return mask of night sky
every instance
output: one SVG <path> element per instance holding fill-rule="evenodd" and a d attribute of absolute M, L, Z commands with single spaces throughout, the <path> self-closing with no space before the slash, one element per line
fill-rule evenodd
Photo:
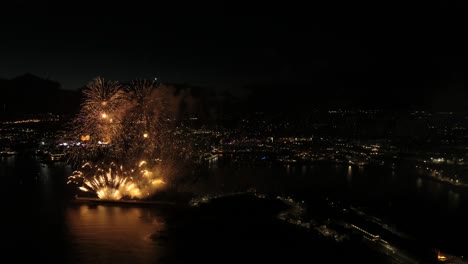
<path fill-rule="evenodd" d="M 394 96 L 411 91 L 413 96 L 418 93 L 427 93 L 426 98 L 438 98 L 461 93 L 463 89 L 466 27 L 461 8 L 442 2 L 430 6 L 358 5 L 341 6 L 269 4 L 254 6 L 201 6 L 181 4 L 162 4 L 151 1 L 128 1 L 120 3 L 98 5 L 79 1 L 63 3 L 62 6 L 45 1 L 31 6 L 26 0 L 12 6 L 4 6 L 0 20 L 1 39 L 0 44 L 0 78 L 12 78 L 27 72 L 61 82 L 63 89 L 78 89 L 97 76 L 122 81 L 142 78 L 151 79 L 157 77 L 160 82 L 186 83 L 192 85 L 235 90 L 245 86 L 262 84 L 299 85 L 309 87 L 311 93 L 332 90 L 336 94 L 366 96 L 388 93 Z"/>

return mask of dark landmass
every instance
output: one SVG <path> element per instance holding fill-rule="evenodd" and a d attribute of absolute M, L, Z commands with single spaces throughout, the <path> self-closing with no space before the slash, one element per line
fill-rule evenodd
<path fill-rule="evenodd" d="M 289 207 L 279 200 L 259 199 L 247 194 L 230 196 L 219 198 L 190 210 L 180 211 L 167 220 L 168 231 L 155 233 L 150 237 L 157 243 L 168 243 L 174 252 L 165 260 L 169 263 L 191 262 L 218 263 L 227 260 L 236 262 L 299 263 L 306 259 L 326 263 L 336 263 L 356 259 L 366 262 L 380 263 L 383 259 L 378 253 L 372 254 L 362 246 L 348 247 L 344 245 L 340 245 L 303 230 L 296 226 L 281 221 L 276 216 L 281 212 Z M 174 254 L 178 252 L 184 252 L 184 254 Z"/>

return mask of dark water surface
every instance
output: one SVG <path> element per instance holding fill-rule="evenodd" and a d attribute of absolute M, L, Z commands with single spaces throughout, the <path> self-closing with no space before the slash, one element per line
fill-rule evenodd
<path fill-rule="evenodd" d="M 364 243 L 339 243 L 319 236 L 296 225 L 292 225 L 279 220 L 277 216 L 286 207 L 276 199 L 258 199 L 252 196 L 231 196 L 195 207 L 183 206 L 151 206 L 93 205 L 74 203 L 70 201 L 75 191 L 65 183 L 72 170 L 64 163 L 45 165 L 32 157 L 19 155 L 10 157 L 2 157 L 0 161 L 0 176 L 3 182 L 2 198 L 5 202 L 3 214 L 6 246 L 5 252 L 18 262 L 33 259 L 37 261 L 53 261 L 57 263 L 170 263 L 203 262 L 216 263 L 233 262 L 275 262 L 302 263 L 303 259 L 318 263 L 399 263 L 392 257 L 372 249 Z M 466 252 L 468 245 L 466 241 L 468 198 L 467 190 L 461 189 L 408 173 L 404 168 L 389 169 L 380 167 L 367 167 L 363 168 L 328 164 L 296 166 L 289 165 L 267 166 L 238 166 L 225 159 L 221 159 L 205 170 L 203 177 L 190 188 L 198 195 L 243 192 L 254 188 L 259 193 L 287 196 L 291 195 L 296 200 L 303 200 L 309 209 L 307 213 L 310 217 L 319 216 L 323 218 L 324 213 L 317 204 L 325 199 L 341 201 L 381 220 L 401 232 L 415 238 L 415 242 L 430 250 L 439 249 L 461 256 Z M 426 259 L 416 256 L 417 263 L 428 263 Z"/>

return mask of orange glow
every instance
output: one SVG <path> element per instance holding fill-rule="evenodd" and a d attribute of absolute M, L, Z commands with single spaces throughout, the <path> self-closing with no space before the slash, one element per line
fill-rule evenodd
<path fill-rule="evenodd" d="M 81 136 L 81 141 L 86 141 L 90 140 L 90 135 L 84 135 L 86 136 Z"/>
<path fill-rule="evenodd" d="M 155 179 L 157 180 L 153 180 L 152 183 L 154 185 L 161 185 L 166 183 L 161 179 Z"/>
<path fill-rule="evenodd" d="M 145 138 L 149 137 L 148 136 L 148 133 L 144 133 L 143 136 Z"/>
<path fill-rule="evenodd" d="M 440 261 L 446 261 L 447 259 L 447 257 L 443 255 L 439 252 L 438 251 L 437 259 Z"/>
<path fill-rule="evenodd" d="M 105 113 L 104 113 L 100 116 L 104 119 L 107 118 L 107 114 Z"/>

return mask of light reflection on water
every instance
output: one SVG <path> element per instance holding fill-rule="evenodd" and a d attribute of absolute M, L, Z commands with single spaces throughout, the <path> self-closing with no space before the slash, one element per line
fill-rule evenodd
<path fill-rule="evenodd" d="M 352 172 L 352 167 L 353 166 L 349 165 L 347 171 L 346 179 L 348 184 L 351 185 L 352 181 L 352 176 L 353 170 Z"/>
<path fill-rule="evenodd" d="M 95 207 L 86 205 L 81 205 L 77 206 L 69 206 L 66 210 L 66 214 L 65 218 L 68 226 L 70 236 L 71 250 L 77 259 L 71 261 L 75 263 L 156 263 L 164 256 L 165 250 L 165 245 L 160 243 L 155 242 L 149 237 L 154 234 L 165 231 L 164 218 L 155 211 L 148 208 L 132 208 L 113 206 L 96 205 Z"/>
<path fill-rule="evenodd" d="M 416 185 L 418 193 L 421 193 L 421 191 L 423 187 L 423 179 L 421 177 L 417 177 L 416 181 Z"/>
<path fill-rule="evenodd" d="M 307 166 L 306 165 L 302 165 L 301 168 L 301 176 L 306 176 L 307 172 Z"/>
<path fill-rule="evenodd" d="M 460 195 L 457 191 L 449 190 L 448 193 L 448 206 L 451 211 L 455 211 L 459 208 L 460 200 Z"/>

